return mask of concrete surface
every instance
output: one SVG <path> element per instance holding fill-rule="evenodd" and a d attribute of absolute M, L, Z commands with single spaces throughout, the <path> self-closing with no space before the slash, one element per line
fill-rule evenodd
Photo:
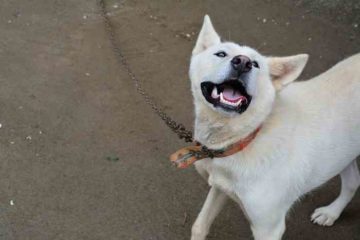
<path fill-rule="evenodd" d="M 175 170 L 168 161 L 168 155 L 183 145 L 148 108 L 137 94 L 127 76 L 114 60 L 95 1 L 77 0 L 62 1 L 58 0 L 2 0 L 0 10 L 0 132 L 0 239 L 13 240 L 54 240 L 107 239 L 182 240 L 189 239 L 191 225 L 200 209 L 209 188 L 193 169 Z M 209 13 L 216 27 L 224 38 L 250 45 L 266 54 L 279 55 L 310 53 L 311 59 L 302 78 L 314 76 L 340 60 L 360 50 L 359 29 L 352 12 L 338 12 L 351 21 L 338 21 L 326 12 L 308 10 L 308 5 L 299 1 L 214 1 L 166 0 L 152 1 L 138 0 L 130 1 L 110 0 L 110 11 L 118 32 L 123 50 L 135 72 L 155 98 L 174 117 L 188 126 L 192 126 L 193 112 L 187 72 L 189 56 L 204 14 Z M 314 209 L 333 200 L 339 192 L 339 180 L 334 178 L 330 183 L 302 199 L 289 214 L 285 239 L 360 240 L 360 193 L 357 194 L 337 223 L 332 228 L 323 228 L 310 224 L 309 217 Z M 249 227 L 237 205 L 230 202 L 214 223 L 209 239 L 252 239 Z"/>

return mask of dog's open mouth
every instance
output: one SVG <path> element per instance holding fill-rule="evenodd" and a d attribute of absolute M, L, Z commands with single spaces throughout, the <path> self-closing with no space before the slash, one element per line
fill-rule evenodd
<path fill-rule="evenodd" d="M 222 84 L 217 84 L 210 82 L 205 82 L 201 83 L 201 88 L 203 95 L 208 102 L 214 105 L 214 107 L 220 107 L 227 111 L 234 111 L 240 113 L 244 112 L 250 104 L 251 100 L 251 96 L 247 92 L 245 87 L 240 80 L 236 79 L 226 80 Z"/>

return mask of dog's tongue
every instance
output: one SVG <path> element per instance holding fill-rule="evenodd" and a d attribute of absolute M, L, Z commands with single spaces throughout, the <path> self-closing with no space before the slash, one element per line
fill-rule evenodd
<path fill-rule="evenodd" d="M 225 100 L 226 99 L 227 101 L 236 102 L 242 98 L 242 95 L 237 91 L 230 87 L 225 87 L 225 88 L 222 93 Z"/>

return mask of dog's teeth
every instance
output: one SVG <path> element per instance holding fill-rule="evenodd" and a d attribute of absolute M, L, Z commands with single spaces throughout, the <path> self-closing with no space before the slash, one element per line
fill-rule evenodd
<path fill-rule="evenodd" d="M 236 102 L 232 102 L 228 101 L 225 99 L 224 100 L 223 93 L 220 93 L 220 102 L 224 104 L 232 106 L 237 107 L 241 105 L 242 105 L 242 99 L 240 99 Z"/>
<path fill-rule="evenodd" d="M 216 87 L 214 87 L 212 91 L 211 96 L 213 99 L 217 99 L 219 96 L 218 91 Z"/>

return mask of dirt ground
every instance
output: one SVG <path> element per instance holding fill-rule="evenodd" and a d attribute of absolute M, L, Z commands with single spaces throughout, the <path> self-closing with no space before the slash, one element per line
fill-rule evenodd
<path fill-rule="evenodd" d="M 184 145 L 159 120 L 136 93 L 128 77 L 115 61 L 95 1 L 75 0 L 62 1 L 58 0 L 1 0 L 0 15 L 0 160 L 0 239 L 13 240 L 96 240 L 100 239 L 113 240 L 182 240 L 189 239 L 191 226 L 207 194 L 208 186 L 193 169 L 177 170 L 168 161 L 168 155 Z M 117 29 L 123 51 L 136 74 L 144 82 L 144 86 L 174 118 L 191 127 L 193 119 L 193 109 L 187 72 L 190 54 L 204 14 L 209 13 L 219 33 L 226 39 L 250 45 L 269 55 L 286 55 L 309 52 L 311 58 L 302 78 L 306 79 L 323 71 L 342 59 L 360 50 L 360 24 L 356 9 L 349 12 L 338 8 L 323 12 L 299 1 L 222 1 L 160 0 L 156 1 L 136 0 L 108 0 L 110 14 Z M 303 239 L 360 240 L 360 195 L 359 191 L 333 228 L 324 228 L 311 224 L 309 218 L 314 208 L 331 202 L 339 193 L 339 179 L 334 179 L 327 185 L 304 197 L 289 214 L 285 239 L 298 240 Z M 249 225 L 236 204 L 229 202 L 212 227 L 209 239 L 231 240 L 236 239 L 252 239 Z M 346 21 L 341 21 L 333 15 L 334 11 L 344 17 Z"/>

